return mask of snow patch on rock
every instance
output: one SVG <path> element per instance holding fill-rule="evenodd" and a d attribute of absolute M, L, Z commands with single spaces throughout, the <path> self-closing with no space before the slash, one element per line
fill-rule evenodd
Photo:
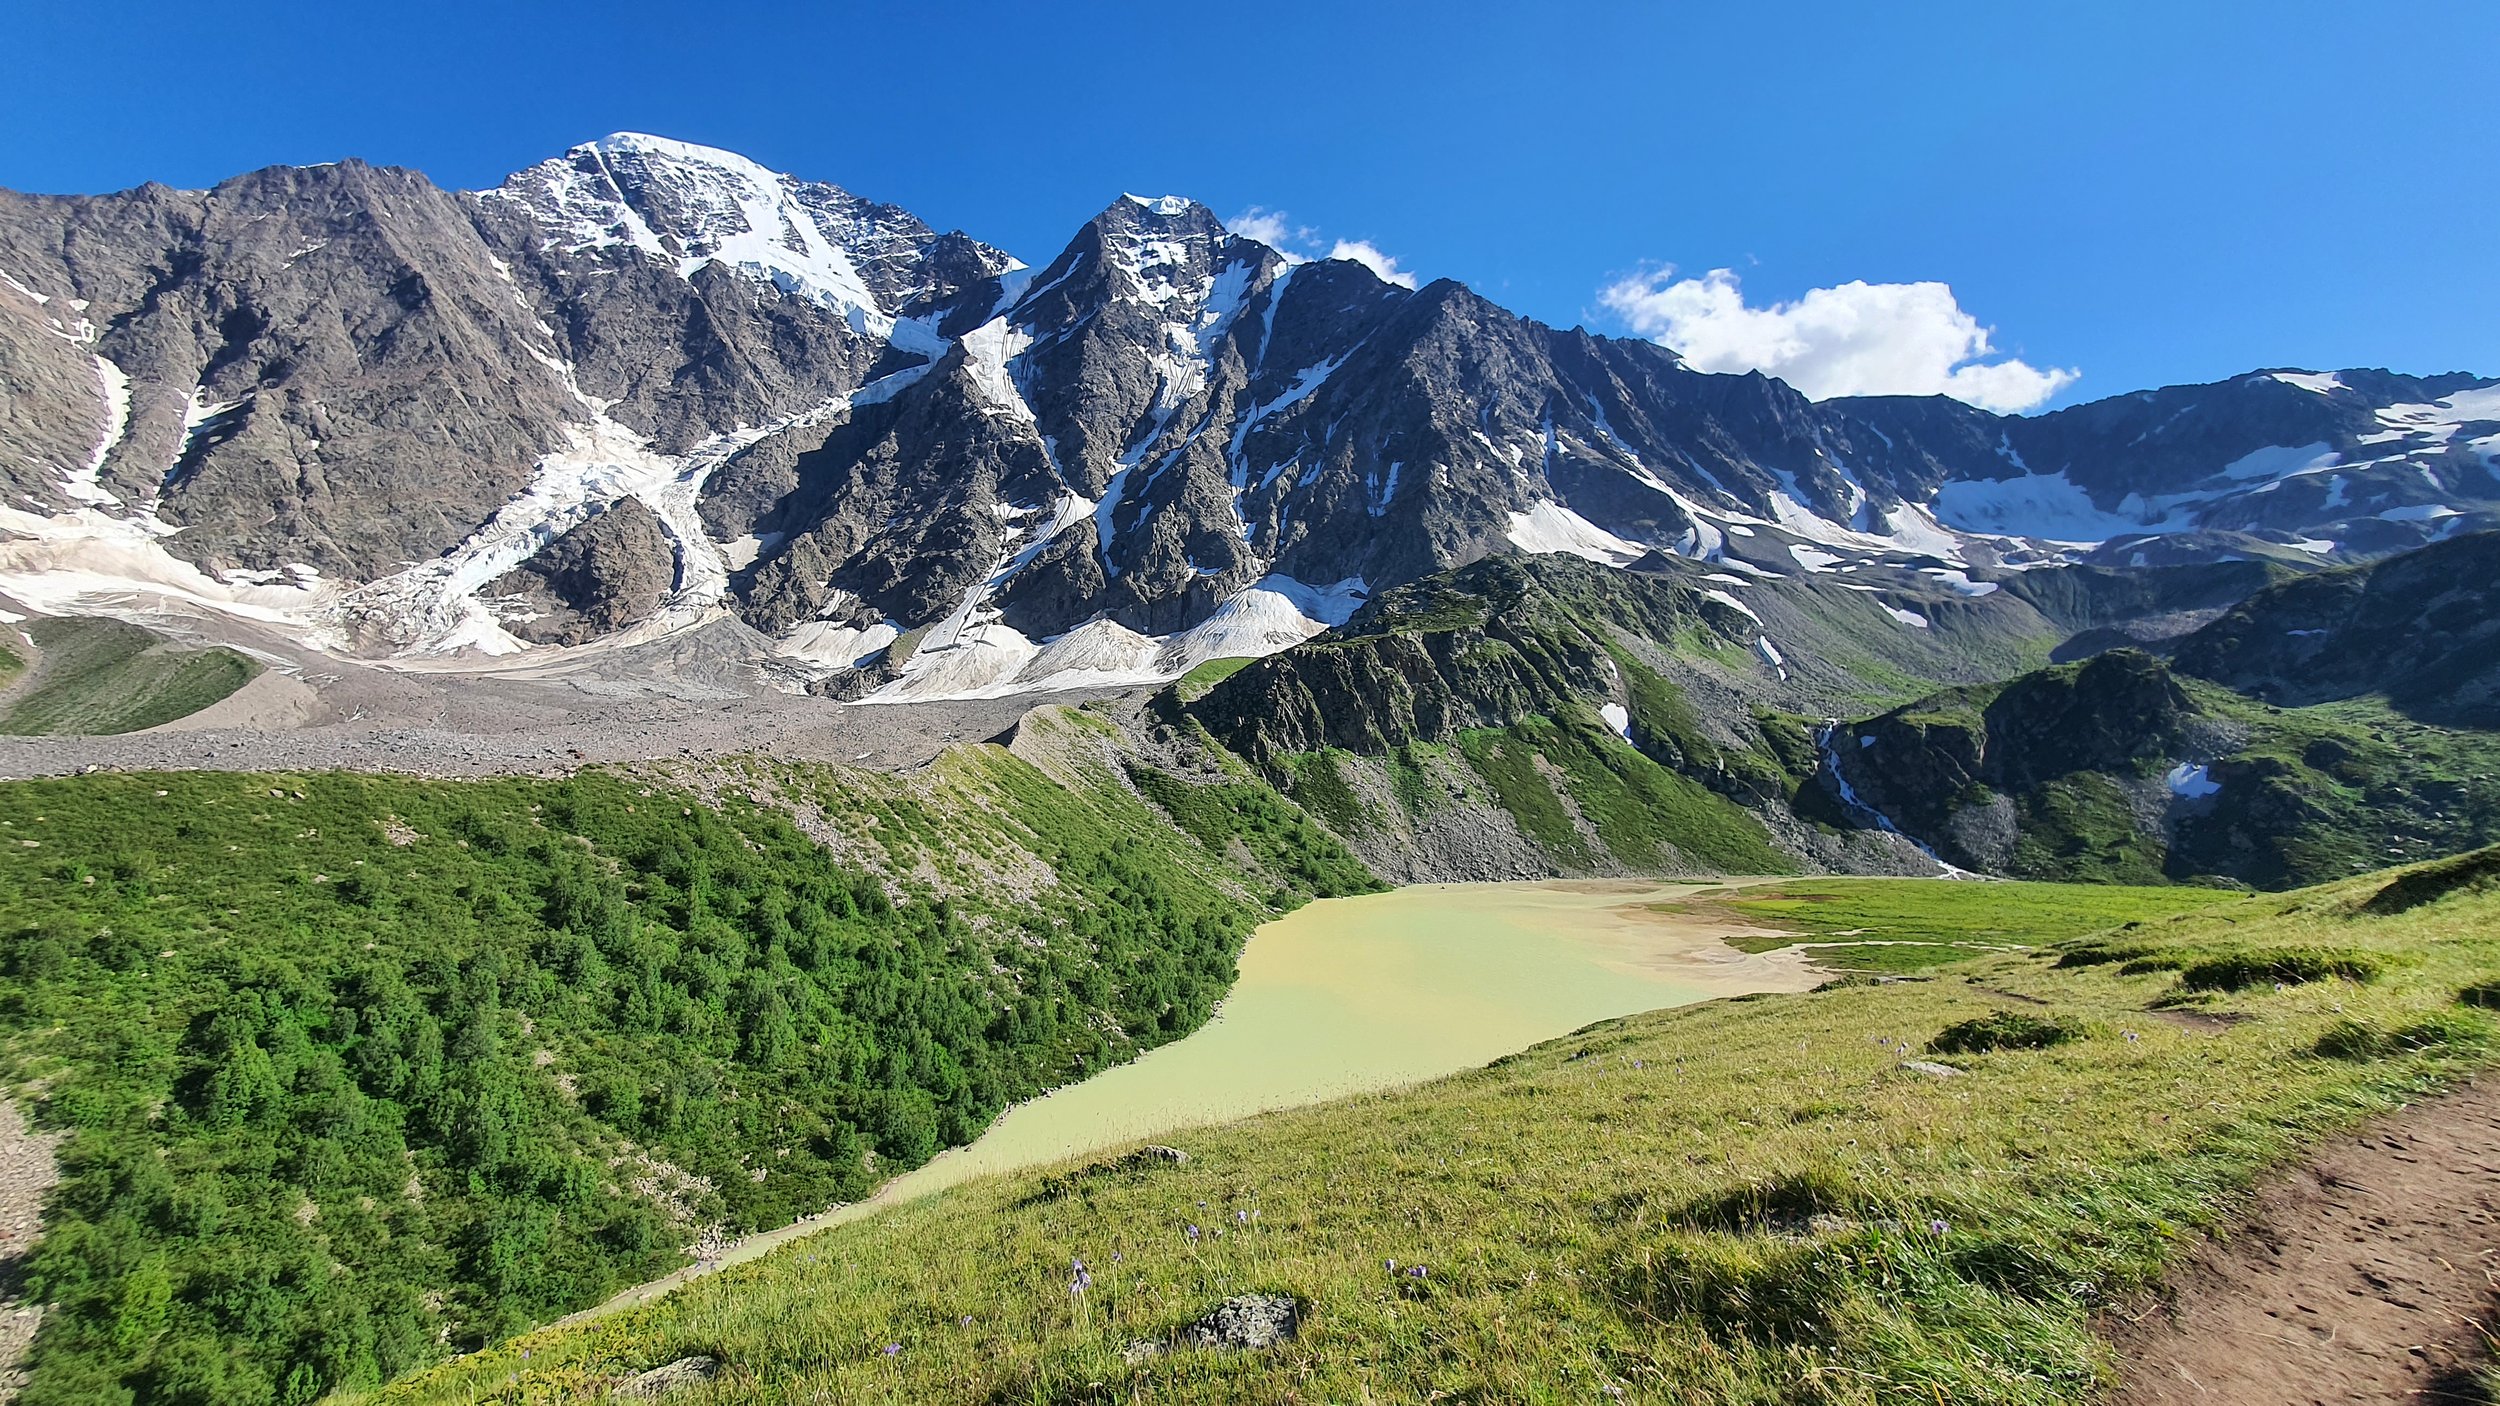
<path fill-rule="evenodd" d="M 2175 796 L 2185 799 L 2199 799 L 2217 794 L 2221 789 L 2221 784 L 2211 778 L 2207 764 L 2183 762 L 2170 769 L 2165 778 L 2168 789 Z"/>
<path fill-rule="evenodd" d="M 1610 533 L 1558 502 L 1539 502 L 1526 511 L 1510 513 L 1507 539 L 1520 550 L 1533 554 L 1569 554 L 1610 566 L 1622 566 L 1646 554 L 1650 549 Z"/>

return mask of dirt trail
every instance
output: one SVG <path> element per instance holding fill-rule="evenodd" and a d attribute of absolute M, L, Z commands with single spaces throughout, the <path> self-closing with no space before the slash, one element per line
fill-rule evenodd
<path fill-rule="evenodd" d="M 41 1321 L 41 1309 L 20 1301 L 24 1262 L 39 1233 L 42 1199 L 59 1178 L 54 1154 L 62 1135 L 32 1131 L 15 1102 L 0 1098 L 0 1404 L 13 1400 L 25 1382 L 19 1367 Z"/>
<path fill-rule="evenodd" d="M 2469 1373 L 2490 1356 L 2486 1337 L 2500 1305 L 2500 1079 L 2402 1111 L 2327 1150 L 2263 1190 L 2250 1225 L 2207 1246 L 2169 1281 L 2174 1298 L 2114 1320 L 2109 1335 L 2120 1358 L 2121 1384 L 2109 1400 L 2121 1406 L 2289 1406 L 2293 1403 L 2484 1402 Z"/>

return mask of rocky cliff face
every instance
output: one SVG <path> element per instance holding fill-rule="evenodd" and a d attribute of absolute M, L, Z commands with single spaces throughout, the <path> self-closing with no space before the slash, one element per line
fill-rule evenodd
<path fill-rule="evenodd" d="M 2487 731 L 2411 726 L 2373 711 L 2305 713 L 2274 708 L 2215 684 L 2183 676 L 2152 655 L 2122 650 L 1993 685 L 1950 690 L 1865 721 L 1833 726 L 1824 735 L 1822 780 L 1856 822 L 1896 828 L 1958 867 L 2019 877 L 2144 882 L 2218 877 L 2270 888 L 2316 882 L 2381 866 L 2392 856 L 2418 857 L 2476 847 L 2500 832 L 2500 741 Z"/>
<path fill-rule="evenodd" d="M 2251 596 L 2177 645 L 2178 668 L 2270 702 L 2293 706 L 2371 695 L 2381 695 L 2409 716 L 2447 726 L 2500 729 L 2500 533 L 2464 536 L 2379 562 L 2289 581 Z"/>
<path fill-rule="evenodd" d="M 2220 556 L 2363 557 L 2499 521 L 2500 385 L 2475 378 L 2273 372 L 2010 419 L 1932 397 L 1809 401 L 1775 379 L 1693 373 L 1665 348 L 1540 326 L 1447 281 L 1409 290 L 1348 261 L 1301 262 L 1231 233 L 1203 206 L 1175 197 L 1117 199 L 1039 271 L 900 210 L 707 148 L 625 134 L 579 147 L 474 194 L 360 164 L 256 172 L 207 191 L 0 199 L 0 471 L 10 492 L 0 587 L 75 610 L 129 588 L 289 625 L 336 648 L 462 654 L 528 647 L 482 593 L 620 503 L 639 502 L 671 549 L 671 586 L 639 619 L 577 613 L 549 641 L 637 626 L 662 633 L 733 612 L 771 637 L 785 664 L 905 698 L 1167 677 L 1209 657 L 1270 652 L 1339 623 L 1369 595 L 1502 551 L 1563 554 L 1618 566 L 1660 551 L 1724 565 L 1735 581 L 1927 570 L 1981 595 L 2004 567 L 2089 554 L 2116 570 Z M 648 550 L 551 563 L 533 575 L 628 572 L 593 595 L 647 602 Z"/>
<path fill-rule="evenodd" d="M 580 644 L 624 628 L 656 611 L 673 586 L 675 553 L 660 520 L 638 500 L 628 499 L 556 537 L 548 546 L 485 589 L 507 631 L 533 643 Z"/>

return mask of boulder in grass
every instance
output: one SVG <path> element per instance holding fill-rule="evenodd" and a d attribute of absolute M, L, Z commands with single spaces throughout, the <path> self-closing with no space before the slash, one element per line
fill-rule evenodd
<path fill-rule="evenodd" d="M 1133 1366 L 1181 1348 L 1242 1351 L 1266 1350 L 1297 1336 L 1303 1310 L 1299 1300 L 1290 1295 L 1250 1294 L 1230 1298 L 1178 1330 L 1167 1340 L 1140 1339 L 1129 1343 L 1122 1356 Z"/>
<path fill-rule="evenodd" d="M 619 1384 L 610 1394 L 612 1399 L 643 1400 L 660 1398 L 712 1379 L 721 1371 L 721 1363 L 715 1358 L 700 1355 L 681 1358 L 637 1375 Z"/>

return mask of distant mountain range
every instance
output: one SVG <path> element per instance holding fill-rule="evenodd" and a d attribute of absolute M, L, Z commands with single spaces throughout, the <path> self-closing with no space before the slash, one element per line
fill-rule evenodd
<path fill-rule="evenodd" d="M 2035 417 L 2000 417 L 1939 396 L 1809 400 L 1774 378 L 1695 373 L 1663 346 L 1544 327 L 1446 280 L 1409 290 L 1352 261 L 1304 261 L 1230 232 L 1207 207 L 1176 197 L 1115 199 L 1042 268 L 893 208 L 702 147 L 627 133 L 584 145 L 480 192 L 443 192 L 414 172 L 358 164 L 262 170 L 205 190 L 0 198 L 0 594 L 53 614 L 163 603 L 254 622 L 343 653 L 464 660 L 623 646 L 698 627 L 736 631 L 779 686 L 878 698 L 959 696 L 1170 678 L 1209 658 L 1268 653 L 1317 633 L 1389 589 L 1511 548 L 1625 565 L 1663 554 L 1707 562 L 1733 586 L 1780 576 L 1854 586 L 1922 577 L 1945 595 L 1982 596 L 2031 565 L 2362 561 L 2500 523 L 2500 380 L 2281 370 L 2115 397 Z M 1928 629 L 1926 612 L 1894 593 L 1889 629 Z"/>

